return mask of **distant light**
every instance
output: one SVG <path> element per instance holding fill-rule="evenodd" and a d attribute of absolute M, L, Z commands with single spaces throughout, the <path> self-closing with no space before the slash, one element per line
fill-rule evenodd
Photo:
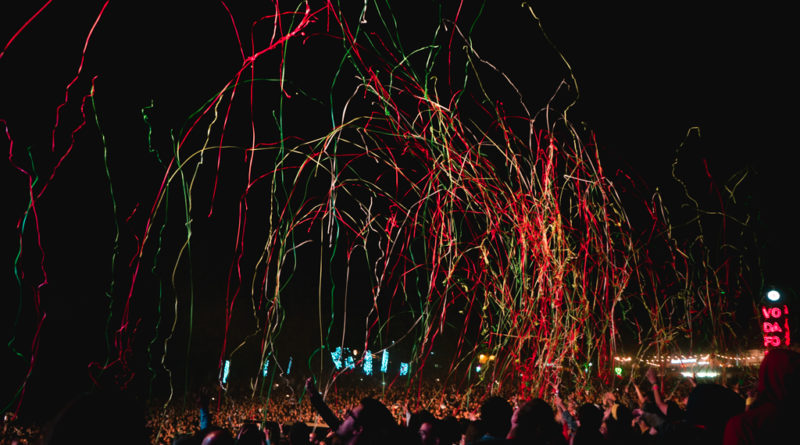
<path fill-rule="evenodd" d="M 407 363 L 401 362 L 400 365 L 399 375 L 402 376 L 404 376 L 408 374 L 409 370 L 409 364 Z"/>
<path fill-rule="evenodd" d="M 624 370 L 620 367 L 616 367 L 614 368 L 616 375 L 621 376 L 623 371 Z"/>
<path fill-rule="evenodd" d="M 264 364 L 262 373 L 263 377 L 266 377 L 268 375 L 269 363 L 269 359 L 267 359 Z"/>
<path fill-rule="evenodd" d="M 345 360 L 345 367 L 348 369 L 355 369 L 355 361 L 353 357 L 354 356 L 347 356 Z"/>
<path fill-rule="evenodd" d="M 775 302 L 779 301 L 781 297 L 781 293 L 776 290 L 771 290 L 767 293 L 767 297 L 769 301 Z"/>
<path fill-rule="evenodd" d="M 228 377 L 230 368 L 230 360 L 226 360 L 224 363 L 223 373 L 222 378 L 222 384 L 226 384 L 227 382 Z"/>
<path fill-rule="evenodd" d="M 364 353 L 363 366 L 363 370 L 366 376 L 367 375 L 373 375 L 372 354 L 370 350 L 366 350 Z"/>
<path fill-rule="evenodd" d="M 352 351 L 352 355 L 355 356 L 359 355 L 358 354 L 358 350 L 356 349 L 355 349 Z"/>
<path fill-rule="evenodd" d="M 716 377 L 720 375 L 720 373 L 716 372 L 697 372 L 695 375 L 698 378 L 711 378 Z M 682 372 L 681 374 L 685 377 L 689 378 L 693 377 L 693 374 L 690 372 Z"/>
<path fill-rule="evenodd" d="M 289 361 L 287 368 L 287 374 L 288 376 L 291 372 L 293 358 L 291 357 L 290 356 Z"/>
<path fill-rule="evenodd" d="M 388 369 L 389 357 L 389 355 L 388 350 L 384 350 L 382 354 L 381 364 L 381 368 L 380 369 L 382 373 L 386 373 Z"/>
<path fill-rule="evenodd" d="M 334 366 L 336 370 L 338 370 L 342 368 L 342 362 L 341 358 L 342 354 L 342 349 L 341 347 L 337 347 L 334 351 L 331 352 L 331 355 Z"/>
<path fill-rule="evenodd" d="M 482 368 L 481 367 L 480 365 L 479 365 L 475 367 L 476 372 L 480 372 Z"/>

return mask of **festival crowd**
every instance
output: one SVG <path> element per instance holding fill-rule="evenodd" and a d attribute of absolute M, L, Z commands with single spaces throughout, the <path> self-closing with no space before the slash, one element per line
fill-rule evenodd
<path fill-rule="evenodd" d="M 204 395 L 198 396 L 195 409 L 179 409 L 176 403 L 144 409 L 123 394 L 99 392 L 82 396 L 71 403 L 42 431 L 22 428 L 5 419 L 1 443 L 86 444 L 98 443 L 194 445 L 407 445 L 484 445 L 681 444 L 770 444 L 798 443 L 798 436 L 792 436 L 793 424 L 800 416 L 800 353 L 784 349 L 776 349 L 769 352 L 761 364 L 757 386 L 751 389 L 685 380 L 666 393 L 664 379 L 660 379 L 652 369 L 648 370 L 642 385 L 633 385 L 630 391 L 587 392 L 578 390 L 565 394 L 554 388 L 552 399 L 507 397 L 496 394 L 467 395 L 432 387 L 420 388 L 413 398 L 398 390 L 369 393 L 362 390 L 336 390 L 322 396 L 312 379 L 305 380 L 305 397 L 297 401 L 292 394 L 274 394 L 277 400 L 266 404 L 251 397 L 246 403 L 227 396 L 224 401 Z"/>

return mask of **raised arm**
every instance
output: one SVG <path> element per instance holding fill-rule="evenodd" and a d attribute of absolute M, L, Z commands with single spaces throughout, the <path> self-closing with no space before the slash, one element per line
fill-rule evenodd
<path fill-rule="evenodd" d="M 667 414 L 668 406 L 666 402 L 664 402 L 660 389 L 655 372 L 653 368 L 649 368 L 646 374 L 647 379 L 650 383 L 651 388 L 653 392 L 654 401 L 657 406 L 662 413 L 666 416 Z"/>
<path fill-rule="evenodd" d="M 331 430 L 336 430 L 341 423 L 341 421 L 333 412 L 324 401 L 321 395 L 317 389 L 312 378 L 308 378 L 305 383 L 305 388 L 309 397 L 309 401 L 322 418 L 325 423 L 329 426 Z"/>
<path fill-rule="evenodd" d="M 554 397 L 554 403 L 556 407 L 561 415 L 562 423 L 567 425 L 568 429 L 572 432 L 576 431 L 578 426 L 575 418 L 571 414 L 565 405 L 560 397 L 558 390 L 556 390 Z"/>

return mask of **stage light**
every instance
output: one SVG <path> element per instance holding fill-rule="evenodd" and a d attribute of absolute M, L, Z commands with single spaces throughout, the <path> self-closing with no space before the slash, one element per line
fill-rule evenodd
<path fill-rule="evenodd" d="M 368 375 L 372 375 L 373 373 L 372 358 L 372 354 L 370 350 L 366 350 L 364 353 L 364 357 L 363 368 L 365 374 Z"/>
<path fill-rule="evenodd" d="M 223 371 L 221 380 L 222 384 L 227 384 L 227 380 L 229 375 L 230 365 L 230 360 L 226 360 L 224 363 Z"/>
<path fill-rule="evenodd" d="M 331 352 L 331 355 L 334 366 L 336 370 L 338 370 L 342 368 L 342 362 L 341 358 L 342 354 L 342 349 L 341 347 L 337 347 L 334 351 Z"/>
<path fill-rule="evenodd" d="M 386 373 L 388 369 L 389 355 L 388 350 L 384 350 L 382 355 L 381 364 L 381 369 L 380 369 L 382 373 Z"/>

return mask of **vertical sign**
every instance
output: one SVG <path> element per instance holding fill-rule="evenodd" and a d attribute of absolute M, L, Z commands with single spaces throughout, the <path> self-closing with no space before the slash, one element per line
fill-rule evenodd
<path fill-rule="evenodd" d="M 765 348 L 786 347 L 790 346 L 789 310 L 788 305 L 778 306 L 770 306 L 762 305 L 761 310 L 763 318 L 762 325 L 763 343 Z"/>

